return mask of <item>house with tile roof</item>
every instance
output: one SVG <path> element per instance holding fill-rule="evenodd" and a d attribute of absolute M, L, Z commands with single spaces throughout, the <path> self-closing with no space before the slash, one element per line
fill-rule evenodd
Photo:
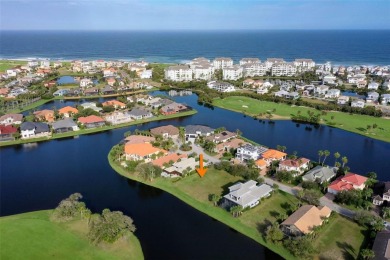
<path fill-rule="evenodd" d="M 98 116 L 94 115 L 89 115 L 91 116 L 84 117 L 80 117 L 78 118 L 78 122 L 85 126 L 87 128 L 93 128 L 102 126 L 106 123 L 104 119 Z"/>
<path fill-rule="evenodd" d="M 0 141 L 10 141 L 15 140 L 15 139 L 13 135 L 18 132 L 17 128 L 11 125 L 0 125 Z"/>
<path fill-rule="evenodd" d="M 374 252 L 375 256 L 372 260 L 389 260 L 390 258 L 390 231 L 386 230 L 380 232 L 378 232 L 375 238 L 374 243 L 372 249 Z"/>
<path fill-rule="evenodd" d="M 250 180 L 244 183 L 239 182 L 229 187 L 229 193 L 224 196 L 224 200 L 223 205 L 226 206 L 233 206 L 238 205 L 243 208 L 247 208 L 247 207 L 251 208 L 259 204 L 260 199 L 270 196 L 273 190 L 269 185 L 265 184 L 258 185 L 257 181 Z"/>
<path fill-rule="evenodd" d="M 49 110 L 45 109 L 45 110 L 36 111 L 33 113 L 35 117 L 37 120 L 42 121 L 53 122 L 54 120 L 54 112 L 53 110 Z"/>
<path fill-rule="evenodd" d="M 119 111 L 116 111 L 104 116 L 104 119 L 114 125 L 126 123 L 133 121 L 132 117 L 130 116 L 128 112 Z"/>
<path fill-rule="evenodd" d="M 150 162 L 154 165 L 157 166 L 158 166 L 164 169 L 166 164 L 168 164 L 171 162 L 172 164 L 178 162 L 178 160 L 183 158 L 187 158 L 187 156 L 186 154 L 170 153 L 172 154 L 168 154 L 161 157 Z"/>
<path fill-rule="evenodd" d="M 112 106 L 116 109 L 122 109 L 126 108 L 126 104 L 117 100 L 108 100 L 110 101 L 106 101 L 102 103 L 102 105 L 103 107 L 108 106 Z"/>
<path fill-rule="evenodd" d="M 0 124 L 5 125 L 12 125 L 21 124 L 23 119 L 23 114 L 6 114 L 0 117 Z"/>
<path fill-rule="evenodd" d="M 300 158 L 296 159 L 287 159 L 283 161 L 280 162 L 277 171 L 285 171 L 290 172 L 294 172 L 296 173 L 292 175 L 295 177 L 304 173 L 309 167 L 310 160 L 306 158 Z"/>
<path fill-rule="evenodd" d="M 125 138 L 125 143 L 130 144 L 146 143 L 150 143 L 155 141 L 155 138 L 150 136 L 136 135 L 130 135 Z"/>
<path fill-rule="evenodd" d="M 63 115 L 61 116 L 68 118 L 66 117 L 71 117 L 79 112 L 78 109 L 75 108 L 70 106 L 65 106 L 67 107 L 64 107 L 58 110 L 59 115 Z"/>
<path fill-rule="evenodd" d="M 155 136 L 157 135 L 161 135 L 164 138 L 178 138 L 179 134 L 179 129 L 176 127 L 172 125 L 166 125 L 164 126 L 158 127 L 150 129 L 151 134 Z"/>
<path fill-rule="evenodd" d="M 148 143 L 126 143 L 124 148 L 126 160 L 130 160 L 139 161 L 144 160 L 145 162 L 149 162 L 154 159 L 158 157 L 161 153 L 161 156 L 167 154 L 167 151 L 164 150 L 159 148 L 153 147 L 152 144 Z"/>
<path fill-rule="evenodd" d="M 366 182 L 368 178 L 357 174 L 351 173 L 349 173 L 344 176 L 339 177 L 328 186 L 328 192 L 336 195 L 338 193 L 342 191 L 355 190 L 363 190 L 365 187 L 365 182 Z"/>
<path fill-rule="evenodd" d="M 184 105 L 179 103 L 174 102 L 172 103 L 171 103 L 162 107 L 161 106 L 160 112 L 161 114 L 166 115 L 175 114 L 188 109 L 187 106 Z"/>
<path fill-rule="evenodd" d="M 291 215 L 287 219 L 281 223 L 280 228 L 286 235 L 291 236 L 301 236 L 306 235 L 311 233 L 315 227 L 322 225 L 325 219 L 329 217 L 332 211 L 328 207 L 324 206 L 318 207 L 311 205 L 304 205 L 301 207 Z"/>
<path fill-rule="evenodd" d="M 267 167 L 268 166 L 274 161 L 282 161 L 286 159 L 287 154 L 283 152 L 273 149 L 269 149 L 260 155 L 267 163 Z"/>

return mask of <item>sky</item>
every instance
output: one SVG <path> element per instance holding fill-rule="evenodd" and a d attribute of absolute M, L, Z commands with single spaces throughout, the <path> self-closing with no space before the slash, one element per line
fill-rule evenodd
<path fill-rule="evenodd" d="M 77 0 L 0 0 L 0 30 L 210 30 L 305 29 L 390 29 L 390 0 L 232 0 Z"/>

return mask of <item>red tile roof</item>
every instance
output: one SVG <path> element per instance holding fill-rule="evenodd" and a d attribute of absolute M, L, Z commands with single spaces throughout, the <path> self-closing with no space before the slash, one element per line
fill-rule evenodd
<path fill-rule="evenodd" d="M 366 182 L 367 178 L 363 176 L 357 174 L 351 173 L 349 173 L 344 176 L 342 176 L 338 178 L 330 184 L 328 188 L 337 191 L 350 190 L 354 189 L 354 186 L 360 186 L 364 183 Z"/>
<path fill-rule="evenodd" d="M 284 165 L 290 167 L 299 167 L 305 164 L 311 160 L 304 158 L 299 158 L 294 160 L 292 159 L 288 159 L 281 162 L 279 163 L 282 165 Z"/>
<path fill-rule="evenodd" d="M 94 115 L 90 115 L 90 116 L 85 117 L 81 117 L 78 119 L 78 123 L 79 122 L 83 124 L 94 123 L 104 122 L 106 121 L 102 118 Z"/>
<path fill-rule="evenodd" d="M 0 125 L 0 134 L 12 134 L 16 132 L 17 132 L 17 128 L 11 125 L 6 126 L 2 125 Z"/>

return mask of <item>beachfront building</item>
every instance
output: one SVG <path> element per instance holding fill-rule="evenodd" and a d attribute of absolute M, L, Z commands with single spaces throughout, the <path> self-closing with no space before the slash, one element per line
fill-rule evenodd
<path fill-rule="evenodd" d="M 278 63 L 274 63 L 271 68 L 271 72 L 272 76 L 295 76 L 297 72 L 297 68 L 296 67 L 293 63 L 289 62 L 276 62 Z"/>
<path fill-rule="evenodd" d="M 226 67 L 230 67 L 233 66 L 233 60 L 231 58 L 223 57 L 218 57 L 213 60 L 213 65 L 215 69 L 222 69 Z"/>
<path fill-rule="evenodd" d="M 259 201 L 263 198 L 269 197 L 273 190 L 269 185 L 265 184 L 257 185 L 258 184 L 255 180 L 250 180 L 244 183 L 239 182 L 229 187 L 229 193 L 224 196 L 224 200 L 223 205 L 226 206 L 234 206 L 238 205 L 244 208 L 252 208 L 259 204 Z"/>
<path fill-rule="evenodd" d="M 297 67 L 297 71 L 301 73 L 303 72 L 310 71 L 314 70 L 315 68 L 315 62 L 311 59 L 304 59 L 300 58 L 302 59 L 295 59 L 293 63 Z"/>
<path fill-rule="evenodd" d="M 207 86 L 211 89 L 218 90 L 216 91 L 223 92 L 233 92 L 235 91 L 235 87 L 231 84 L 226 82 L 215 81 L 211 81 L 207 83 Z"/>
<path fill-rule="evenodd" d="M 188 65 L 174 65 L 176 66 L 171 66 L 165 69 L 165 79 L 173 81 L 191 81 L 192 79 L 192 71 Z"/>
<path fill-rule="evenodd" d="M 232 66 L 223 68 L 223 80 L 237 80 L 243 77 L 243 68 L 239 65 L 234 65 Z"/>
<path fill-rule="evenodd" d="M 267 70 L 270 70 L 274 64 L 281 63 L 285 63 L 284 59 L 280 58 L 267 58 L 267 61 L 266 59 L 265 63 Z"/>
<path fill-rule="evenodd" d="M 239 63 L 240 66 L 241 64 L 241 66 L 245 64 L 257 64 L 261 62 L 260 59 L 256 58 L 242 58 Z"/>
<path fill-rule="evenodd" d="M 243 76 L 246 77 L 262 76 L 266 75 L 267 71 L 268 71 L 266 65 L 263 63 L 247 63 L 242 65 L 241 65 L 243 69 Z"/>

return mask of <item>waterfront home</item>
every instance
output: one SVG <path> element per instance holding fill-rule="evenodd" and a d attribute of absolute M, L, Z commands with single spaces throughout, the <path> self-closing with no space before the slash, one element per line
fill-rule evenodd
<path fill-rule="evenodd" d="M 297 69 L 293 63 L 289 62 L 284 62 L 280 63 L 276 63 L 272 65 L 271 70 L 271 75 L 274 76 L 287 76 L 292 77 L 290 76 L 295 76 L 297 72 Z"/>
<path fill-rule="evenodd" d="M 365 106 L 365 101 L 360 99 L 356 100 L 355 100 L 351 102 L 351 107 L 353 107 L 364 108 Z"/>
<path fill-rule="evenodd" d="M 0 141 L 10 141 L 15 140 L 14 134 L 16 134 L 18 130 L 17 129 L 17 128 L 11 125 L 0 125 Z"/>
<path fill-rule="evenodd" d="M 58 83 L 54 80 L 50 80 L 52 81 L 48 81 L 43 83 L 44 87 L 49 88 L 55 87 L 57 84 Z"/>
<path fill-rule="evenodd" d="M 384 105 L 388 105 L 390 102 L 390 94 L 382 94 L 381 97 L 381 104 Z"/>
<path fill-rule="evenodd" d="M 21 139 L 34 138 L 49 136 L 50 135 L 50 131 L 49 127 L 46 123 L 36 122 L 25 122 L 21 124 L 20 128 L 21 134 Z"/>
<path fill-rule="evenodd" d="M 148 143 L 126 143 L 124 148 L 126 161 L 127 160 L 141 161 L 142 160 L 146 162 L 150 162 L 152 159 L 156 159 L 161 153 L 161 157 L 162 156 L 168 153 L 164 150 L 159 148 L 153 147 L 152 144 Z"/>
<path fill-rule="evenodd" d="M 84 90 L 84 94 L 87 96 L 89 96 L 98 95 L 99 91 L 100 90 L 96 87 L 90 87 L 92 88 L 88 88 Z"/>
<path fill-rule="evenodd" d="M 78 131 L 79 129 L 78 125 L 70 118 L 68 118 L 61 120 L 57 121 L 52 124 L 52 128 L 55 134 L 56 133 L 62 133 L 72 131 Z"/>
<path fill-rule="evenodd" d="M 54 121 L 54 111 L 52 110 L 46 110 L 46 109 L 44 110 L 36 111 L 33 113 L 35 118 L 39 121 L 43 121 L 52 122 Z"/>
<path fill-rule="evenodd" d="M 135 108 L 132 109 L 132 110 L 128 112 L 129 116 L 136 120 L 139 120 L 153 117 L 153 114 L 150 112 L 146 110 Z"/>
<path fill-rule="evenodd" d="M 341 191 L 356 190 L 363 190 L 365 187 L 365 182 L 367 181 L 367 177 L 352 173 L 349 173 L 344 176 L 339 177 L 328 186 L 328 192 L 333 194 L 337 194 Z"/>
<path fill-rule="evenodd" d="M 126 123 L 133 121 L 132 117 L 130 116 L 128 112 L 116 111 L 104 116 L 104 119 L 108 122 L 114 125 Z"/>
<path fill-rule="evenodd" d="M 78 122 L 83 125 L 87 128 L 93 128 L 103 126 L 105 125 L 105 120 L 102 118 L 98 116 L 93 115 L 89 115 L 91 116 L 83 117 L 78 118 Z"/>
<path fill-rule="evenodd" d="M 286 159 L 287 154 L 283 152 L 273 149 L 269 149 L 265 151 L 261 154 L 262 159 L 263 159 L 267 162 L 267 166 L 269 166 L 272 162 L 277 161 L 282 161 Z"/>
<path fill-rule="evenodd" d="M 379 86 L 380 85 L 376 82 L 372 82 L 368 84 L 367 89 L 370 90 L 378 90 Z"/>
<path fill-rule="evenodd" d="M 329 90 L 329 86 L 325 85 L 319 85 L 321 86 L 317 86 L 314 91 L 314 94 L 318 95 L 316 96 L 321 96 L 326 94 Z"/>
<path fill-rule="evenodd" d="M 192 71 L 188 65 L 176 65 L 174 66 L 169 66 L 169 67 L 165 69 L 165 79 L 178 82 L 183 81 L 191 81 L 193 76 Z"/>
<path fill-rule="evenodd" d="M 102 103 L 102 104 L 103 107 L 107 106 L 111 106 L 115 108 L 116 109 L 122 109 L 126 108 L 126 104 L 117 100 L 108 100 L 110 101 L 106 101 Z"/>
<path fill-rule="evenodd" d="M 269 197 L 273 190 L 269 185 L 265 184 L 258 185 L 257 181 L 251 180 L 244 183 L 239 182 L 229 187 L 229 193 L 224 196 L 224 200 L 223 205 L 226 206 L 233 206 L 238 205 L 244 208 L 248 208 L 246 207 L 252 208 L 260 203 L 258 202 L 263 198 Z"/>
<path fill-rule="evenodd" d="M 213 64 L 214 68 L 218 70 L 218 69 L 222 69 L 226 67 L 230 67 L 233 66 L 233 60 L 231 58 L 225 57 L 218 57 L 213 60 Z"/>
<path fill-rule="evenodd" d="M 65 106 L 67 107 L 64 107 L 58 110 L 58 114 L 62 116 L 68 118 L 66 117 L 71 117 L 79 112 L 78 109 L 75 108 L 70 106 Z"/>
<path fill-rule="evenodd" d="M 334 85 L 336 80 L 337 80 L 336 76 L 332 75 L 327 75 L 323 77 L 323 84 Z"/>
<path fill-rule="evenodd" d="M 390 231 L 386 230 L 384 230 L 377 233 L 372 247 L 372 251 L 374 252 L 375 257 L 371 259 L 376 260 L 386 260 L 390 259 Z"/>
<path fill-rule="evenodd" d="M 70 89 L 60 89 L 56 91 L 53 93 L 53 96 L 64 96 L 68 94 L 69 90 Z"/>
<path fill-rule="evenodd" d="M 185 173 L 190 173 L 188 172 L 194 171 L 199 164 L 193 157 L 189 157 L 191 158 L 183 158 L 176 162 L 171 166 L 167 168 L 164 169 L 164 174 L 162 174 L 162 176 L 167 177 L 176 177 L 185 175 Z"/>
<path fill-rule="evenodd" d="M 165 155 L 159 158 L 152 161 L 150 162 L 154 165 L 159 167 L 163 169 L 166 168 L 166 165 L 173 164 L 184 158 L 187 158 L 187 154 L 170 153 L 172 154 Z"/>
<path fill-rule="evenodd" d="M 218 153 L 228 152 L 232 149 L 235 150 L 239 147 L 244 145 L 248 143 L 241 139 L 235 138 L 233 138 L 228 141 L 224 142 L 218 143 L 215 148 L 214 151 Z"/>
<path fill-rule="evenodd" d="M 239 62 L 240 65 L 249 64 L 254 64 L 261 63 L 260 59 L 256 58 L 242 58 Z"/>
<path fill-rule="evenodd" d="M 175 114 L 180 112 L 181 111 L 189 109 L 184 105 L 179 103 L 174 102 L 172 103 L 171 103 L 162 107 L 161 106 L 160 112 L 161 114 L 166 115 Z"/>
<path fill-rule="evenodd" d="M 179 129 L 176 127 L 172 125 L 166 125 L 164 126 L 158 127 L 150 129 L 151 134 L 155 136 L 157 135 L 161 135 L 164 138 L 178 138 L 179 136 Z"/>
<path fill-rule="evenodd" d="M 114 86 L 114 85 L 116 81 L 116 79 L 112 77 L 108 77 L 110 78 L 106 78 L 106 81 L 109 86 Z"/>
<path fill-rule="evenodd" d="M 293 172 L 293 177 L 295 177 L 304 173 L 304 171 L 308 170 L 309 166 L 310 160 L 306 158 L 300 158 L 296 159 L 287 159 L 283 161 L 280 162 L 278 167 L 277 171 L 282 171 Z"/>
<path fill-rule="evenodd" d="M 340 96 L 337 101 L 337 104 L 340 105 L 347 105 L 349 102 L 350 97 L 346 96 Z"/>
<path fill-rule="evenodd" d="M 83 88 L 90 86 L 94 85 L 93 84 L 93 81 L 91 79 L 87 78 L 84 78 L 80 80 L 80 87 Z"/>
<path fill-rule="evenodd" d="M 108 85 L 107 84 L 104 88 L 100 89 L 101 94 L 106 95 L 115 94 L 116 91 L 115 90 L 112 86 Z"/>
<path fill-rule="evenodd" d="M 373 197 L 373 204 L 379 206 L 381 206 L 386 200 L 388 204 L 390 201 L 390 182 L 384 182 L 383 185 L 384 186 L 382 192 L 379 194 Z"/>
<path fill-rule="evenodd" d="M 216 81 L 211 81 L 207 83 L 207 86 L 211 89 L 213 89 L 220 92 L 233 92 L 235 91 L 235 87 L 231 84 L 226 82 Z"/>
<path fill-rule="evenodd" d="M 313 205 L 303 205 L 296 211 L 285 220 L 281 223 L 280 228 L 286 235 L 295 237 L 309 234 L 313 232 L 315 227 L 322 225 L 325 220 L 330 217 L 332 211 L 328 207 L 324 206 L 317 207 Z"/>
<path fill-rule="evenodd" d="M 293 63 L 297 68 L 298 72 L 303 73 L 301 72 L 312 71 L 315 67 L 315 62 L 311 59 L 299 58 L 301 59 L 295 59 Z"/>
<path fill-rule="evenodd" d="M 187 125 L 185 128 L 185 140 L 188 141 L 193 142 L 199 136 L 210 136 L 214 131 L 215 130 L 207 126 L 199 125 Z"/>
<path fill-rule="evenodd" d="M 225 67 L 222 69 L 223 75 L 223 80 L 237 80 L 243 77 L 243 69 L 241 66 L 237 65 L 234 65 L 229 67 Z"/>
<path fill-rule="evenodd" d="M 83 103 L 79 106 L 81 106 L 85 109 L 88 109 L 89 108 L 97 112 L 103 111 L 102 110 L 102 108 L 101 107 L 97 107 L 96 104 L 97 103 L 91 102 L 87 102 Z"/>
<path fill-rule="evenodd" d="M 321 184 L 325 182 L 329 182 L 331 179 L 335 177 L 337 172 L 337 168 L 332 168 L 320 166 L 319 165 L 309 171 L 303 176 L 302 175 L 302 180 L 305 181 L 317 182 L 317 183 Z"/>
<path fill-rule="evenodd" d="M 338 98 L 340 95 L 340 90 L 338 89 L 330 89 L 326 92 L 325 97 L 326 98 Z"/>
<path fill-rule="evenodd" d="M 369 102 L 374 103 L 372 102 L 377 102 L 379 98 L 379 93 L 375 92 L 368 92 L 367 95 L 366 101 Z"/>
<path fill-rule="evenodd" d="M 7 126 L 8 125 L 18 125 L 22 123 L 23 118 L 23 114 L 6 114 L 0 117 L 0 124 Z"/>
<path fill-rule="evenodd" d="M 145 104 L 149 104 L 153 109 L 157 109 L 162 107 L 173 103 L 173 101 L 169 99 L 164 98 L 160 99 L 156 100 L 158 101 L 153 101 L 157 99 L 156 98 L 152 98 L 154 99 L 151 99 L 149 103 L 148 102 L 146 99 Z"/>
<path fill-rule="evenodd" d="M 210 136 L 206 137 L 206 140 L 209 140 L 214 142 L 215 143 L 224 143 L 232 139 L 237 137 L 237 133 L 233 132 L 230 132 L 225 130 L 217 134 Z"/>
<path fill-rule="evenodd" d="M 151 143 L 155 141 L 155 138 L 151 136 L 135 135 L 130 135 L 125 138 L 125 143 L 130 144 L 148 143 Z"/>
<path fill-rule="evenodd" d="M 42 68 L 46 68 L 50 67 L 50 61 L 48 60 L 44 60 L 40 61 L 40 67 Z"/>
<path fill-rule="evenodd" d="M 250 79 L 245 79 L 243 82 L 243 87 L 249 87 L 253 85 L 255 81 L 256 80 Z"/>
<path fill-rule="evenodd" d="M 238 159 L 241 161 L 256 160 L 260 159 L 261 155 L 268 150 L 268 148 L 261 146 L 257 146 L 250 144 L 245 144 L 237 148 L 236 157 Z"/>

